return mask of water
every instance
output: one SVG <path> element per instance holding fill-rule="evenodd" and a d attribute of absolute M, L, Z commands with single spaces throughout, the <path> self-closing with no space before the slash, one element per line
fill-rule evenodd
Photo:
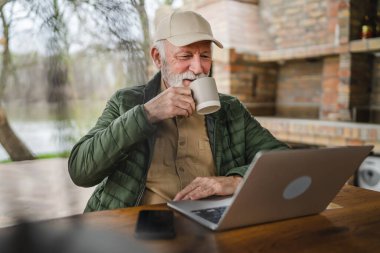
<path fill-rule="evenodd" d="M 48 154 L 52 154 L 66 151 L 70 151 L 74 144 L 94 125 L 96 120 L 100 115 L 105 105 L 105 100 L 93 101 L 73 101 L 69 103 L 69 110 L 70 119 L 63 121 L 58 121 L 56 115 L 51 111 L 52 105 L 44 103 L 23 105 L 24 104 L 7 104 L 6 108 L 9 123 L 16 134 L 34 155 Z M 0 144 L 0 161 L 9 159 L 9 156 Z"/>
<path fill-rule="evenodd" d="M 71 150 L 72 146 L 76 143 L 74 141 L 78 139 L 79 131 L 78 127 L 71 125 L 62 126 L 62 124 L 59 125 L 56 121 L 21 121 L 17 122 L 10 122 L 12 128 L 17 135 L 29 149 L 34 155 L 55 153 L 60 152 Z M 9 156 L 0 144 L 0 161 L 3 160 L 9 159 Z"/>

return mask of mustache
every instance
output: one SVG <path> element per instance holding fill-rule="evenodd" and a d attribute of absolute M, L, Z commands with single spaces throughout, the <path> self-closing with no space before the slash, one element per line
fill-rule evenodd
<path fill-rule="evenodd" d="M 203 77 L 207 77 L 208 75 L 203 73 L 197 74 L 192 73 L 194 72 L 188 71 L 186 72 L 185 72 L 181 74 L 179 74 L 179 79 L 183 80 L 188 79 L 188 80 L 192 80 L 192 81 Z"/>

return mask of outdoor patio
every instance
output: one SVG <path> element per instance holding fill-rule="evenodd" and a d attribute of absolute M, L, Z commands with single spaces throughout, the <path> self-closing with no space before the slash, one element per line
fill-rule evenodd
<path fill-rule="evenodd" d="M 54 159 L 49 159 L 9 163 L 9 164 L 0 164 L 0 227 L 4 227 L 12 225 L 19 219 L 25 219 L 31 221 L 50 219 L 74 215 L 83 212 L 86 203 L 94 188 L 82 188 L 73 184 L 69 176 L 67 169 L 67 159 L 59 158 Z"/>

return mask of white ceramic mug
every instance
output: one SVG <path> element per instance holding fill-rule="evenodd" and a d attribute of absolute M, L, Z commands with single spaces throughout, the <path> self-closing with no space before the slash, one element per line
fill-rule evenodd
<path fill-rule="evenodd" d="M 190 87 L 193 93 L 194 101 L 195 99 L 196 109 L 197 113 L 203 115 L 213 113 L 219 110 L 221 106 L 219 98 L 216 84 L 214 78 L 210 77 L 202 77 L 191 82 Z"/>

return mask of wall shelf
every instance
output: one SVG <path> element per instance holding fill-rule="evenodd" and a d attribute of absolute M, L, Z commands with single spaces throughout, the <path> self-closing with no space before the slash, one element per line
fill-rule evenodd
<path fill-rule="evenodd" d="M 298 59 L 315 58 L 321 57 L 329 55 L 334 55 L 348 52 L 350 47 L 346 44 L 347 45 L 341 45 L 337 46 L 329 44 L 323 45 L 315 45 L 303 47 L 296 48 L 292 48 L 277 50 L 265 51 L 259 52 L 258 56 L 259 62 L 268 62 L 281 61 Z"/>
<path fill-rule="evenodd" d="M 350 44 L 350 52 L 354 53 L 358 53 L 373 52 L 380 51 L 380 37 L 375 38 L 365 39 L 351 41 Z"/>
<path fill-rule="evenodd" d="M 329 44 L 323 45 L 315 45 L 303 47 L 296 48 L 292 48 L 277 50 L 263 51 L 258 53 L 258 60 L 261 62 L 270 62 L 292 60 L 298 59 L 315 58 L 321 57 L 329 55 L 333 55 L 351 52 L 352 53 L 367 53 L 380 52 L 380 37 L 375 38 L 356 40 L 352 41 L 348 44 L 344 44 L 337 46 Z"/>

